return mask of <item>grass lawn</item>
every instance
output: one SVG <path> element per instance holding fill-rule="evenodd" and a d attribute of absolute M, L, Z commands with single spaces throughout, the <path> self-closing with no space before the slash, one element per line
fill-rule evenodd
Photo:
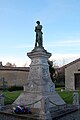
<path fill-rule="evenodd" d="M 63 99 L 67 104 L 72 104 L 73 102 L 73 95 L 74 91 L 65 91 L 61 92 L 61 88 L 57 88 L 56 90 L 57 92 Z M 79 95 L 79 102 L 80 100 L 80 90 L 77 91 Z"/>
<path fill-rule="evenodd" d="M 16 100 L 15 99 L 19 96 L 22 91 L 14 91 L 12 92 L 6 91 L 1 92 L 4 94 L 5 98 L 5 104 L 9 104 L 14 103 L 12 102 Z M 65 91 L 61 92 L 61 88 L 57 88 L 56 90 L 58 93 L 63 99 L 67 104 L 72 104 L 73 98 L 73 91 Z M 80 99 L 80 91 L 78 91 L 79 95 L 79 101 Z"/>
<path fill-rule="evenodd" d="M 20 94 L 22 91 L 15 91 L 11 92 L 7 91 L 3 91 L 2 93 L 5 97 L 4 101 L 6 106 L 6 104 L 10 104 L 13 103 Z"/>

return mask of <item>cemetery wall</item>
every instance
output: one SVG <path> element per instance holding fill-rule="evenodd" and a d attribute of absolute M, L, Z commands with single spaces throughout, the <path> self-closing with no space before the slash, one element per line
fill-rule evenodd
<path fill-rule="evenodd" d="M 15 85 L 18 86 L 22 86 L 26 83 L 28 76 L 29 71 L 29 67 L 0 67 L 0 86 L 2 86 L 4 81 L 4 85 L 5 83 L 6 81 L 7 86 L 11 86 Z"/>

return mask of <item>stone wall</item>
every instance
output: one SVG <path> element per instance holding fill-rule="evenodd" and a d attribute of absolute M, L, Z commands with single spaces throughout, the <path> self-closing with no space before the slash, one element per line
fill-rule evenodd
<path fill-rule="evenodd" d="M 74 74 L 79 73 L 80 73 L 79 69 L 80 71 L 80 60 L 76 61 L 75 61 L 70 64 L 66 66 L 65 71 L 65 89 L 68 90 L 75 90 L 75 79 Z"/>
<path fill-rule="evenodd" d="M 26 82 L 28 77 L 29 69 L 30 68 L 24 67 L 11 67 L 13 68 L 9 67 L 0 67 L 0 85 L 4 84 L 3 83 L 3 79 L 2 79 L 3 77 L 5 82 L 6 81 L 7 86 L 13 86 L 14 85 L 19 86 L 23 86 Z"/>

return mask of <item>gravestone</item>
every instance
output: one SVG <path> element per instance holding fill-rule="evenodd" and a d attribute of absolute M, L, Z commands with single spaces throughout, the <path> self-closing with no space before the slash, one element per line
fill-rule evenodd
<path fill-rule="evenodd" d="M 79 97 L 78 92 L 74 92 L 73 95 L 73 105 L 76 105 L 79 109 Z"/>
<path fill-rule="evenodd" d="M 51 53 L 47 52 L 47 50 L 45 50 L 43 46 L 42 31 L 41 32 L 42 26 L 40 26 L 40 24 L 39 20 L 37 23 L 39 23 L 35 28 L 36 30 L 35 29 L 36 35 L 36 39 L 35 46 L 33 50 L 31 52 L 27 53 L 27 55 L 31 60 L 30 69 L 28 79 L 26 82 L 25 87 L 24 85 L 24 90 L 21 94 L 16 100 L 13 104 L 19 105 L 30 106 L 28 107 L 35 109 L 33 110 L 39 109 L 35 112 L 39 115 L 39 119 L 42 120 L 51 120 L 52 118 L 51 119 L 50 109 L 55 106 L 62 105 L 66 104 L 65 103 L 61 97 L 56 93 L 55 89 L 55 85 L 52 81 L 50 77 L 49 69 L 48 60 L 51 56 Z"/>
<path fill-rule="evenodd" d="M 4 107 L 4 95 L 2 94 L 0 94 L 0 109 L 1 111 Z"/>

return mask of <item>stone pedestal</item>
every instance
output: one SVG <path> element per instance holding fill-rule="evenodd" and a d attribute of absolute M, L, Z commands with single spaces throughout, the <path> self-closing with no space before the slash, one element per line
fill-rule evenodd
<path fill-rule="evenodd" d="M 31 59 L 30 70 L 29 74 L 28 79 L 26 82 L 26 85 L 24 87 L 24 91 L 22 93 L 17 99 L 14 103 L 14 104 L 19 105 L 25 105 L 30 107 L 36 109 L 36 108 L 40 110 L 39 111 L 38 113 L 40 117 L 40 119 L 45 119 L 43 120 L 51 119 L 50 108 L 55 106 L 58 105 L 64 105 L 65 103 L 61 98 L 56 92 L 55 90 L 55 86 L 53 82 L 51 80 L 49 70 L 48 59 L 51 55 L 51 53 L 49 53 L 42 47 L 38 47 L 34 49 L 31 52 L 27 53 L 28 57 Z"/>

